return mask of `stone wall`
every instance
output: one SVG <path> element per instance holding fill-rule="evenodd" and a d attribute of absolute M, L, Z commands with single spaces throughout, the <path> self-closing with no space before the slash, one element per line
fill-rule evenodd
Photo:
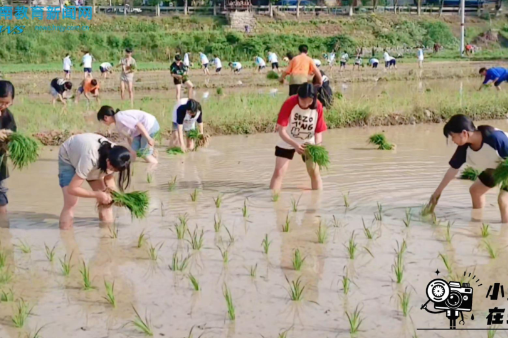
<path fill-rule="evenodd" d="M 244 32 L 245 30 L 245 26 L 249 26 L 252 31 L 255 27 L 256 25 L 256 20 L 252 12 L 246 11 L 238 11 L 234 12 L 230 12 L 228 15 L 228 18 L 230 26 L 232 29 Z"/>

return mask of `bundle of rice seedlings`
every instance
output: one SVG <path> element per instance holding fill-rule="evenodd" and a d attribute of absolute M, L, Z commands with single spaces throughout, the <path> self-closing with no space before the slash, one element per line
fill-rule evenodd
<path fill-rule="evenodd" d="M 201 147 L 208 147 L 211 137 L 209 134 L 200 134 L 196 142 L 196 148 Z"/>
<path fill-rule="evenodd" d="M 168 148 L 166 152 L 170 155 L 175 155 L 184 154 L 183 150 L 179 147 L 171 147 L 173 148 Z"/>
<path fill-rule="evenodd" d="M 463 179 L 467 180 L 476 181 L 476 180 L 480 174 L 480 171 L 473 168 L 469 166 L 467 166 L 462 172 L 460 178 Z"/>
<path fill-rule="evenodd" d="M 131 64 L 129 67 L 129 69 L 131 72 L 135 71 L 137 67 L 136 68 L 136 64 Z"/>
<path fill-rule="evenodd" d="M 187 134 L 187 136 L 188 138 L 196 141 L 199 137 L 200 135 L 198 130 L 197 129 L 194 129 L 190 130 Z"/>
<path fill-rule="evenodd" d="M 131 215 L 139 219 L 141 218 L 145 218 L 147 214 L 149 205 L 149 197 L 147 191 L 136 191 L 128 193 L 124 193 L 115 191 L 110 191 L 113 201 L 113 203 L 118 206 L 125 207 L 131 212 Z"/>
<path fill-rule="evenodd" d="M 393 150 L 395 147 L 395 145 L 388 142 L 384 134 L 382 133 L 378 133 L 373 135 L 369 137 L 369 143 L 377 145 L 379 150 Z"/>
<path fill-rule="evenodd" d="M 150 153 L 150 149 L 148 148 L 141 148 L 143 149 L 138 149 L 136 152 L 136 156 L 142 158 L 146 157 Z"/>
<path fill-rule="evenodd" d="M 8 130 L 2 130 L 0 133 L 0 143 L 2 148 L 8 152 L 12 162 L 15 168 L 22 169 L 30 164 L 35 162 L 38 158 L 39 146 L 38 142 L 34 139 L 28 136 L 16 132 L 12 132 Z"/>
<path fill-rule="evenodd" d="M 330 164 L 328 151 L 322 146 L 316 145 L 307 144 L 305 147 L 305 157 L 310 160 L 314 163 L 318 165 L 321 170 L 324 166 L 324 168 L 328 168 L 329 162 Z"/>
<path fill-rule="evenodd" d="M 267 73 L 267 79 L 275 80 L 279 79 L 279 74 L 276 72 L 272 70 Z"/>
<path fill-rule="evenodd" d="M 507 186 L 508 184 L 508 159 L 505 159 L 500 163 L 494 171 L 493 174 L 494 179 L 496 184 L 500 184 L 503 186 Z"/>

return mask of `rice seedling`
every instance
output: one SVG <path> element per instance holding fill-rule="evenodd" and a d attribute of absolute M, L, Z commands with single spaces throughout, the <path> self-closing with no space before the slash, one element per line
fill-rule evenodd
<path fill-rule="evenodd" d="M 13 275 L 11 271 L 6 269 L 2 269 L 1 271 L 0 269 L 0 285 L 6 284 L 11 282 L 14 276 Z"/>
<path fill-rule="evenodd" d="M 268 78 L 266 79 L 275 80 L 279 79 L 279 74 L 276 72 L 272 70 L 273 71 L 269 71 L 266 76 Z"/>
<path fill-rule="evenodd" d="M 147 229 L 145 229 L 139 234 L 137 244 L 137 248 L 141 248 L 146 242 L 146 238 L 145 231 Z"/>
<path fill-rule="evenodd" d="M 481 172 L 469 166 L 467 166 L 462 172 L 460 178 L 463 179 L 467 180 L 476 181 L 480 173 Z"/>
<path fill-rule="evenodd" d="M 498 249 L 493 246 L 489 241 L 485 240 L 484 239 L 484 243 L 488 253 L 489 253 L 490 258 L 494 259 L 497 258 L 498 254 Z"/>
<path fill-rule="evenodd" d="M 0 269 L 2 269 L 6 266 L 8 255 L 8 253 L 2 249 L 0 249 Z"/>
<path fill-rule="evenodd" d="M 445 254 L 439 253 L 439 256 L 442 260 L 447 270 L 450 275 L 452 274 L 452 265 L 447 255 Z"/>
<path fill-rule="evenodd" d="M 489 328 L 487 332 L 488 334 L 488 338 L 495 338 L 495 336 L 497 332 L 497 326 L 495 326 L 490 328 Z"/>
<path fill-rule="evenodd" d="M 229 245 L 228 248 L 224 248 L 224 249 L 218 246 L 217 247 L 221 254 L 223 261 L 224 265 L 226 265 L 228 264 L 230 259 L 229 256 Z"/>
<path fill-rule="evenodd" d="M 411 223 L 412 218 L 411 209 L 412 208 L 407 208 L 405 212 L 405 219 L 403 219 L 403 222 L 406 227 L 409 227 Z"/>
<path fill-rule="evenodd" d="M 25 302 L 24 299 L 20 298 L 17 303 L 17 306 L 15 312 L 12 316 L 12 323 L 13 321 L 15 327 L 19 328 L 23 328 L 29 315 L 31 314 L 33 307 L 31 307 L 29 303 Z"/>
<path fill-rule="evenodd" d="M 189 234 L 190 240 L 186 240 L 190 243 L 192 249 L 198 251 L 203 247 L 204 237 L 204 231 L 205 230 L 201 229 L 201 233 L 198 233 L 198 229 L 196 226 L 196 229 L 191 233 L 189 229 L 187 229 L 187 233 Z"/>
<path fill-rule="evenodd" d="M 216 214 L 214 217 L 214 231 L 217 233 L 219 233 L 221 229 L 222 225 L 222 221 L 221 216 L 220 216 Z"/>
<path fill-rule="evenodd" d="M 117 228 L 116 224 L 112 224 L 112 225 L 108 227 L 108 228 L 110 235 L 109 235 L 111 239 L 117 239 L 118 237 L 118 226 Z"/>
<path fill-rule="evenodd" d="M 306 258 L 302 258 L 302 257 L 301 253 L 299 249 L 296 249 L 293 257 L 292 264 L 295 271 L 300 271 Z"/>
<path fill-rule="evenodd" d="M 489 232 L 490 225 L 488 224 L 482 223 L 481 232 L 481 236 L 484 238 L 488 237 L 490 234 L 490 230 Z"/>
<path fill-rule="evenodd" d="M 318 243 L 322 244 L 326 243 L 326 242 L 328 238 L 328 228 L 320 222 L 320 223 L 316 232 Z"/>
<path fill-rule="evenodd" d="M 147 183 L 152 183 L 153 179 L 153 174 L 151 173 L 147 173 Z"/>
<path fill-rule="evenodd" d="M 116 300 L 114 292 L 114 288 L 115 282 L 111 283 L 104 280 L 104 284 L 106 292 L 106 296 L 103 297 L 105 300 L 113 306 L 113 308 L 116 308 Z"/>
<path fill-rule="evenodd" d="M 179 216 L 179 223 L 175 224 L 175 231 L 177 235 L 177 239 L 179 240 L 183 240 L 187 231 L 188 231 L 188 227 L 187 222 L 188 222 L 186 214 L 182 216 Z"/>
<path fill-rule="evenodd" d="M 90 278 L 90 271 L 89 266 L 88 268 L 86 264 L 83 260 L 82 264 L 82 268 L 80 270 L 81 276 L 82 274 L 83 284 L 83 289 L 85 290 L 89 290 L 94 288 L 92 285 Z"/>
<path fill-rule="evenodd" d="M 349 196 L 350 192 L 348 191 L 345 195 L 343 192 L 342 196 L 343 195 L 344 206 L 347 208 L 351 207 L 350 206 Z"/>
<path fill-rule="evenodd" d="M 256 278 L 257 272 L 257 268 L 258 264 L 256 263 L 255 265 L 251 266 L 249 270 L 250 274 L 250 275 L 252 278 Z"/>
<path fill-rule="evenodd" d="M 288 332 L 289 332 L 291 328 L 290 328 L 286 330 L 282 332 L 281 331 L 278 335 L 278 338 L 287 338 L 288 336 Z"/>
<path fill-rule="evenodd" d="M 2 138 L 1 142 L 5 144 L 6 142 L 8 147 L 9 156 L 15 168 L 23 169 L 30 164 L 35 162 L 38 158 L 39 148 L 39 144 L 36 140 L 32 138 L 19 133 L 14 132 Z"/>
<path fill-rule="evenodd" d="M 28 243 L 23 241 L 24 240 L 19 240 L 19 244 L 15 246 L 18 247 L 24 254 L 28 254 L 31 253 L 31 247 Z"/>
<path fill-rule="evenodd" d="M 146 217 L 148 210 L 150 201 L 147 191 L 136 191 L 128 193 L 124 193 L 115 191 L 111 191 L 111 195 L 113 200 L 113 203 L 118 206 L 125 207 L 129 210 L 132 216 L 139 219 Z"/>
<path fill-rule="evenodd" d="M 343 226 L 341 222 L 337 219 L 335 215 L 333 215 L 332 218 L 331 222 L 330 220 L 330 225 L 333 227 L 338 228 L 342 226 Z"/>
<path fill-rule="evenodd" d="M 349 278 L 349 274 L 346 268 L 346 273 L 342 278 L 342 289 L 344 294 L 346 295 L 349 293 L 352 280 Z"/>
<path fill-rule="evenodd" d="M 222 194 L 219 193 L 216 198 L 213 198 L 216 208 L 220 208 L 222 203 Z"/>
<path fill-rule="evenodd" d="M 153 331 L 151 322 L 146 313 L 145 314 L 145 318 L 143 319 L 139 314 L 135 307 L 133 305 L 133 309 L 135 313 L 135 319 L 130 322 L 143 333 L 149 336 L 153 336 Z"/>
<path fill-rule="evenodd" d="M 301 281 L 301 276 L 297 278 L 297 279 L 290 282 L 288 278 L 286 276 L 286 281 L 288 282 L 289 286 L 288 294 L 289 293 L 290 300 L 295 301 L 299 301 L 303 300 L 303 296 L 305 288 L 305 286 L 302 286 Z"/>
<path fill-rule="evenodd" d="M 293 212 L 297 212 L 301 197 L 303 196 L 301 194 L 300 196 L 297 201 L 296 199 L 295 201 L 294 197 L 291 197 L 291 201 L 292 209 Z"/>
<path fill-rule="evenodd" d="M 402 311 L 404 317 L 407 317 L 409 313 L 410 309 L 409 306 L 411 294 L 407 289 L 402 293 L 402 295 L 398 294 Z"/>
<path fill-rule="evenodd" d="M 25 338 L 42 338 L 40 334 L 41 330 L 42 332 L 43 327 L 39 327 L 41 328 L 36 328 L 34 332 L 32 333 L 26 333 Z"/>
<path fill-rule="evenodd" d="M 280 194 L 275 192 L 273 192 L 272 195 L 272 200 L 273 202 L 277 202 L 279 200 L 280 196 Z"/>
<path fill-rule="evenodd" d="M 452 223 L 449 221 L 447 224 L 446 228 L 445 237 L 447 242 L 450 243 L 451 243 L 453 236 L 451 233 L 451 227 Z"/>
<path fill-rule="evenodd" d="M 231 232 L 228 228 L 229 227 L 224 226 L 224 230 L 225 229 L 227 233 L 229 238 L 230 244 L 234 242 L 235 240 L 235 239 Z"/>
<path fill-rule="evenodd" d="M 266 255 L 268 255 L 269 249 L 272 242 L 273 241 L 269 241 L 268 236 L 268 234 L 266 234 L 264 240 L 263 238 L 262 244 L 263 250 Z"/>
<path fill-rule="evenodd" d="M 192 140 L 196 141 L 198 140 L 200 135 L 198 130 L 197 129 L 193 129 L 188 132 L 187 137 Z"/>
<path fill-rule="evenodd" d="M 66 256 L 65 254 L 63 259 L 60 259 L 61 268 L 62 270 L 62 274 L 65 276 L 69 276 L 72 268 L 71 261 L 73 254 L 72 252 L 71 255 L 70 254 L 69 259 L 67 259 L 67 254 Z"/>
<path fill-rule="evenodd" d="M 355 335 L 358 331 L 363 320 L 361 317 L 361 310 L 359 310 L 358 305 L 351 315 L 347 310 L 346 313 L 350 326 L 350 333 Z"/>
<path fill-rule="evenodd" d="M 177 182 L 177 176 L 174 176 L 168 183 L 168 190 L 171 191 L 175 190 Z"/>
<path fill-rule="evenodd" d="M 55 255 L 56 245 L 56 244 L 51 248 L 49 248 L 44 242 L 46 256 L 49 262 L 53 263 Z"/>
<path fill-rule="evenodd" d="M 330 163 L 329 156 L 329 154 L 325 147 L 318 145 L 307 144 L 305 147 L 305 156 L 307 160 L 309 160 L 318 165 L 318 166 L 321 171 L 324 167 L 325 168 L 327 169 Z"/>
<path fill-rule="evenodd" d="M 494 169 L 493 175 L 496 185 L 506 185 L 508 181 L 508 160 L 505 159 L 505 160 L 501 162 L 495 170 Z"/>
<path fill-rule="evenodd" d="M 13 302 L 14 300 L 14 294 L 12 290 L 10 288 L 8 292 L 2 290 L 2 291 L 0 295 L 0 302 Z"/>
<path fill-rule="evenodd" d="M 174 272 L 182 272 L 187 268 L 188 264 L 188 262 L 190 258 L 188 257 L 183 258 L 179 256 L 177 252 L 175 252 L 172 257 L 172 261 L 171 265 L 169 265 L 170 270 Z"/>
<path fill-rule="evenodd" d="M 190 273 L 188 277 L 195 291 L 200 291 L 201 289 L 199 282 L 196 277 L 191 274 Z"/>
<path fill-rule="evenodd" d="M 199 193 L 197 189 L 196 189 L 190 194 L 191 200 L 192 202 L 196 202 L 198 198 L 198 195 Z"/>
<path fill-rule="evenodd" d="M 223 95 L 223 88 L 222 87 L 218 87 L 216 91 L 217 95 Z"/>
<path fill-rule="evenodd" d="M 230 320 L 233 321 L 236 319 L 235 307 L 234 305 L 232 296 L 227 284 L 224 284 L 223 294 L 226 301 L 227 308 L 228 314 Z"/>
<path fill-rule="evenodd" d="M 402 254 L 397 254 L 395 258 L 395 261 L 393 265 L 392 264 L 392 269 L 394 272 L 396 279 L 397 284 L 399 284 L 402 282 L 404 273 L 404 267 L 403 258 Z"/>
<path fill-rule="evenodd" d="M 166 150 L 167 154 L 172 155 L 179 155 L 184 154 L 183 149 L 182 151 L 181 147 L 171 147 L 173 148 L 169 148 Z"/>
<path fill-rule="evenodd" d="M 362 218 L 363 227 L 364 229 L 364 233 L 369 240 L 373 239 L 373 235 L 370 229 L 366 227 L 363 217 Z"/>
<path fill-rule="evenodd" d="M 289 216 L 289 212 L 286 217 L 285 222 L 282 226 L 282 232 L 286 232 L 286 233 L 290 231 L 290 224 L 291 222 Z"/>
<path fill-rule="evenodd" d="M 247 200 L 244 200 L 244 203 L 242 209 L 242 214 L 244 218 L 247 218 L 248 217 L 248 213 Z"/>
<path fill-rule="evenodd" d="M 377 145 L 379 150 L 393 150 L 395 147 L 395 145 L 388 142 L 384 134 L 382 133 L 376 133 L 378 134 L 374 134 L 369 137 L 369 143 L 376 145 Z"/>
<path fill-rule="evenodd" d="M 348 241 L 348 245 L 344 247 L 346 247 L 348 254 L 350 260 L 354 260 L 355 258 L 356 253 L 358 244 L 355 241 L 355 236 L 354 231 L 353 231 L 349 240 Z"/>
<path fill-rule="evenodd" d="M 153 245 L 151 242 L 149 245 L 148 251 L 149 257 L 152 261 L 157 261 L 159 252 L 162 247 L 164 243 L 160 243 L 154 246 Z"/>

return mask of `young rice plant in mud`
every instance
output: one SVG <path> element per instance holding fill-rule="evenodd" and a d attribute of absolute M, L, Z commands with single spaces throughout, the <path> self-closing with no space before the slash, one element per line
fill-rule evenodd
<path fill-rule="evenodd" d="M 113 308 L 116 308 L 116 300 L 114 292 L 114 288 L 115 282 L 111 283 L 104 280 L 104 284 L 106 292 L 106 296 L 103 297 L 108 303 L 112 305 Z"/>
<path fill-rule="evenodd" d="M 286 276 L 286 281 L 287 281 L 289 285 L 289 289 L 288 291 L 290 299 L 290 300 L 295 301 L 299 301 L 303 300 L 303 295 L 305 288 L 306 287 L 302 285 L 301 281 L 301 277 L 298 277 L 297 279 L 290 282 L 288 278 Z"/>
<path fill-rule="evenodd" d="M 343 192 L 342 196 L 343 196 L 344 205 L 346 208 L 346 209 L 350 207 L 350 203 L 349 196 L 350 192 L 348 191 L 345 195 Z"/>
<path fill-rule="evenodd" d="M 490 225 L 485 223 L 483 223 L 481 229 L 481 235 L 483 238 L 487 238 L 490 234 L 489 227 L 490 229 Z"/>
<path fill-rule="evenodd" d="M 322 244 L 326 243 L 326 242 L 328 238 L 328 228 L 320 222 L 320 223 L 316 232 L 318 243 Z"/>
<path fill-rule="evenodd" d="M 215 233 L 219 233 L 221 229 L 222 225 L 222 221 L 221 216 L 220 216 L 216 214 L 214 217 L 214 229 Z"/>
<path fill-rule="evenodd" d="M 24 240 L 19 240 L 19 244 L 17 245 L 16 245 L 24 254 L 28 254 L 31 253 L 31 247 L 28 243 L 23 241 Z"/>
<path fill-rule="evenodd" d="M 403 283 L 402 282 L 404 274 L 404 267 L 403 256 L 398 254 L 399 255 L 396 255 L 394 264 L 392 265 L 392 269 L 394 272 L 396 279 L 397 284 Z"/>
<path fill-rule="evenodd" d="M 293 257 L 292 264 L 295 271 L 300 271 L 302 267 L 305 260 L 305 258 L 303 258 L 299 249 L 296 249 Z"/>
<path fill-rule="evenodd" d="M 467 166 L 462 172 L 460 178 L 466 180 L 476 181 L 476 180 L 480 174 L 480 171 L 469 166 Z"/>
<path fill-rule="evenodd" d="M 9 289 L 9 291 L 2 291 L 0 295 L 0 302 L 13 302 L 14 300 L 14 294 L 12 290 L 13 289 Z"/>
<path fill-rule="evenodd" d="M 409 315 L 410 307 L 410 301 L 411 293 L 406 288 L 403 293 L 398 295 L 400 302 L 402 312 L 404 317 L 406 317 Z"/>
<path fill-rule="evenodd" d="M 194 290 L 196 291 L 200 291 L 201 289 L 199 282 L 197 278 L 191 274 L 189 274 L 188 278 L 192 285 Z"/>
<path fill-rule="evenodd" d="M 266 255 L 268 255 L 269 249 L 272 242 L 273 241 L 269 241 L 268 236 L 268 234 L 266 234 L 264 240 L 263 238 L 262 244 L 263 250 Z"/>
<path fill-rule="evenodd" d="M 224 265 L 226 265 L 228 264 L 230 260 L 229 255 L 229 245 L 226 249 L 225 247 L 224 249 L 218 246 L 216 247 L 219 249 Z"/>
<path fill-rule="evenodd" d="M 363 218 L 362 217 L 362 222 L 364 230 L 364 233 L 367 238 L 367 239 L 371 240 L 373 239 L 373 235 L 370 229 L 366 227 L 365 223 Z"/>
<path fill-rule="evenodd" d="M 37 328 L 32 332 L 34 333 L 26 333 L 25 338 L 42 338 L 42 335 L 41 337 L 40 333 L 44 327 L 39 327 L 41 328 Z"/>
<path fill-rule="evenodd" d="M 348 318 L 349 323 L 350 327 L 350 333 L 355 335 L 358 331 L 363 320 L 361 317 L 361 310 L 359 310 L 357 306 L 356 308 L 351 315 L 348 311 L 346 311 L 346 315 Z"/>
<path fill-rule="evenodd" d="M 216 198 L 213 198 L 215 206 L 217 207 L 215 208 L 220 208 L 222 203 L 222 197 L 223 199 L 222 193 L 221 195 L 220 192 Z"/>
<path fill-rule="evenodd" d="M 300 200 L 302 196 L 300 194 L 300 198 L 299 196 L 298 200 L 294 199 L 294 197 L 291 197 L 291 201 L 292 209 L 293 212 L 297 212 L 298 211 L 298 207 L 300 202 Z"/>
<path fill-rule="evenodd" d="M 197 189 L 195 189 L 190 195 L 192 203 L 193 202 L 197 202 L 198 197 L 199 193 Z"/>
<path fill-rule="evenodd" d="M 447 270 L 449 275 L 451 275 L 453 270 L 452 269 L 452 264 L 447 255 L 445 254 L 439 253 L 439 257 L 442 259 L 443 263 L 445 266 Z"/>
<path fill-rule="evenodd" d="M 273 202 L 277 202 L 279 200 L 280 196 L 280 194 L 275 192 L 273 192 L 272 195 L 272 200 Z"/>
<path fill-rule="evenodd" d="M 352 280 L 349 277 L 349 273 L 347 269 L 346 268 L 346 273 L 342 278 L 342 289 L 344 294 L 346 295 L 349 293 Z"/>
<path fill-rule="evenodd" d="M 335 228 L 339 228 L 346 225 L 347 224 L 342 224 L 340 220 L 337 219 L 335 215 L 334 216 L 333 214 L 332 219 L 330 222 L 330 226 L 334 227 Z"/>
<path fill-rule="evenodd" d="M 244 203 L 242 209 L 242 214 L 244 218 L 247 218 L 248 217 L 248 213 L 247 200 L 244 200 Z"/>
<path fill-rule="evenodd" d="M 29 315 L 31 314 L 33 307 L 31 307 L 29 303 L 25 302 L 22 298 L 18 300 L 15 312 L 12 316 L 12 321 L 15 327 L 19 328 L 23 328 Z"/>
<path fill-rule="evenodd" d="M 137 248 L 141 248 L 146 242 L 146 238 L 145 231 L 147 229 L 145 229 L 139 234 L 137 242 Z"/>
<path fill-rule="evenodd" d="M 348 245 L 344 247 L 346 247 L 348 254 L 350 260 L 354 260 L 355 258 L 356 253 L 357 249 L 357 244 L 355 241 L 355 236 L 354 231 L 353 231 L 349 240 L 348 241 Z"/>
<path fill-rule="evenodd" d="M 0 285 L 6 284 L 11 282 L 14 276 L 13 275 L 11 271 L 6 269 L 2 269 L 1 271 L 0 269 Z"/>
<path fill-rule="evenodd" d="M 226 231 L 228 235 L 229 239 L 230 245 L 235 241 L 235 239 L 231 232 L 228 228 L 229 227 L 224 226 L 224 228 Z"/>
<path fill-rule="evenodd" d="M 82 268 L 80 270 L 81 276 L 82 274 L 83 284 L 83 289 L 86 290 L 90 290 L 94 288 L 92 285 L 92 283 L 90 277 L 90 270 L 89 268 L 83 260 L 82 264 Z"/>
<path fill-rule="evenodd" d="M 224 284 L 223 294 L 226 301 L 228 315 L 230 320 L 233 321 L 235 321 L 236 317 L 235 307 L 234 305 L 232 296 L 227 284 Z"/>
<path fill-rule="evenodd" d="M 289 214 L 289 212 L 286 217 L 285 222 L 282 226 L 282 232 L 285 232 L 286 233 L 290 231 L 290 222 L 291 224 Z"/>
<path fill-rule="evenodd" d="M 44 243 L 46 256 L 49 262 L 53 263 L 55 255 L 56 245 L 56 244 L 51 248 L 46 245 L 46 243 Z"/>
<path fill-rule="evenodd" d="M 405 218 L 403 220 L 404 225 L 407 227 L 409 227 L 411 223 L 412 218 L 411 209 L 412 208 L 407 208 L 405 212 Z"/>
<path fill-rule="evenodd" d="M 196 228 L 192 234 L 188 228 L 187 230 L 187 234 L 188 232 L 190 238 L 191 239 L 187 240 L 190 244 L 192 249 L 196 251 L 200 251 L 203 246 L 204 240 L 204 232 L 203 228 L 199 234 L 198 229 L 196 226 Z"/>
<path fill-rule="evenodd" d="M 257 273 L 257 269 L 258 265 L 256 262 L 256 264 L 250 267 L 249 271 L 250 275 L 252 278 L 256 278 Z"/>
<path fill-rule="evenodd" d="M 187 221 L 188 223 L 187 215 L 181 215 L 177 218 L 179 219 L 179 223 L 175 224 L 175 231 L 177 235 L 177 239 L 179 240 L 183 240 L 187 231 L 188 231 L 188 226 Z"/>
<path fill-rule="evenodd" d="M 383 218 L 383 210 L 382 205 L 378 202 L 377 201 L 377 206 L 378 210 L 375 214 L 374 212 L 374 216 L 376 220 L 381 222 Z"/>
<path fill-rule="evenodd" d="M 394 144 L 388 142 L 384 134 L 382 133 L 377 133 L 369 137 L 369 143 L 376 145 L 377 145 L 379 150 L 392 150 L 396 147 L 395 146 Z"/>
<path fill-rule="evenodd" d="M 152 183 L 153 181 L 153 174 L 151 173 L 147 173 L 147 179 L 146 177 L 147 183 Z"/>
<path fill-rule="evenodd" d="M 169 269 L 174 272 L 182 272 L 186 269 L 188 265 L 189 257 L 181 258 L 183 257 L 179 256 L 177 252 L 175 252 L 172 257 L 172 262 L 170 266 L 169 264 Z"/>
<path fill-rule="evenodd" d="M 133 305 L 133 309 L 135 313 L 135 318 L 131 322 L 136 328 L 146 335 L 151 336 L 153 336 L 153 330 L 152 326 L 151 321 L 146 313 L 145 314 L 145 318 L 143 319 L 139 314 L 135 307 Z"/>
<path fill-rule="evenodd" d="M 446 228 L 445 237 L 447 242 L 450 243 L 452 242 L 453 235 L 451 233 L 451 227 L 452 223 L 450 222 L 448 222 Z"/>
<path fill-rule="evenodd" d="M 149 243 L 148 254 L 149 254 L 149 258 L 153 261 L 157 261 L 159 252 L 162 247 L 164 243 L 160 243 L 154 246 L 152 243 Z"/>
<path fill-rule="evenodd" d="M 62 273 L 65 276 L 69 276 L 72 268 L 71 262 L 73 254 L 72 252 L 71 255 L 70 254 L 69 259 L 67 259 L 67 255 L 64 255 L 64 259 L 60 259 L 60 261 Z"/>
<path fill-rule="evenodd" d="M 278 338 L 287 338 L 288 336 L 288 334 L 291 329 L 292 328 L 290 328 L 286 330 L 281 332 L 278 334 Z"/>
<path fill-rule="evenodd" d="M 118 227 L 114 224 L 113 224 L 108 227 L 109 233 L 110 238 L 113 239 L 117 239 L 118 237 Z"/>
<path fill-rule="evenodd" d="M 6 266 L 8 255 L 8 254 L 5 250 L 1 249 L 0 250 L 0 269 L 2 269 Z"/>
<path fill-rule="evenodd" d="M 490 258 L 494 259 L 497 258 L 499 250 L 492 245 L 489 241 L 485 240 L 484 241 L 485 246 Z"/>
<path fill-rule="evenodd" d="M 177 176 L 174 176 L 168 183 L 168 190 L 171 191 L 175 190 L 177 182 Z"/>

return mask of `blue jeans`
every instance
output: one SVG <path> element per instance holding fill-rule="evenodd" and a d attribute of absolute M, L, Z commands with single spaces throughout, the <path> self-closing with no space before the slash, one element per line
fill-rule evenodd
<path fill-rule="evenodd" d="M 75 174 L 75 168 L 71 165 L 59 159 L 58 161 L 59 171 L 58 178 L 59 176 L 59 184 L 61 188 L 68 187 L 73 178 Z"/>
<path fill-rule="evenodd" d="M 132 149 L 137 152 L 139 150 L 141 150 L 146 156 L 154 154 L 153 153 L 153 148 L 150 148 L 148 144 L 148 140 L 142 135 L 141 135 L 134 137 L 134 138 L 131 145 Z M 148 132 L 150 137 L 154 138 L 156 134 L 159 130 L 160 128 L 159 124 L 156 120 L 154 124 L 152 127 Z"/>

